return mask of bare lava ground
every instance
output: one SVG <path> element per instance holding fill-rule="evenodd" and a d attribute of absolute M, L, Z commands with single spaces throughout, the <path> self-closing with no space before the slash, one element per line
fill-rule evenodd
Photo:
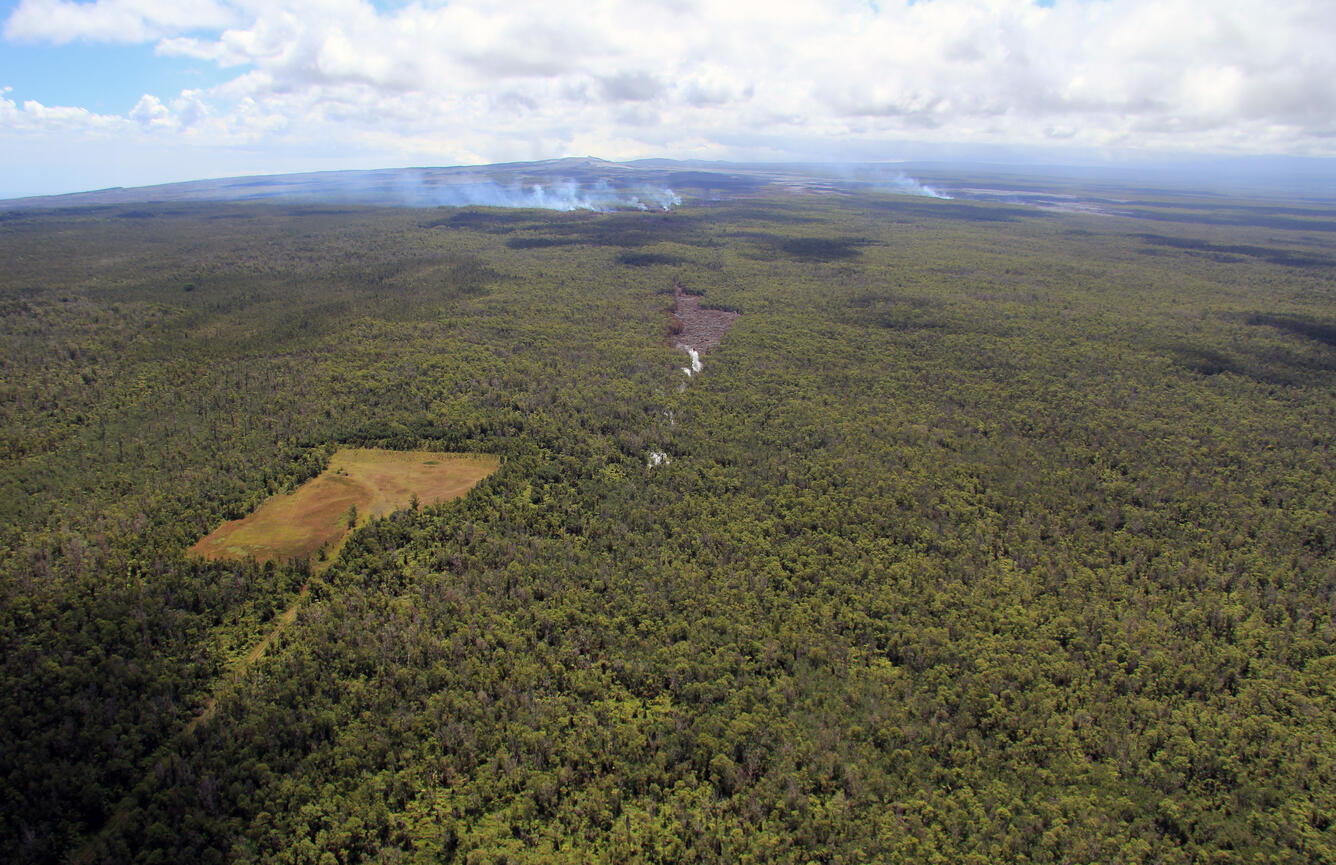
<path fill-rule="evenodd" d="M 669 330 L 669 339 L 676 347 L 693 349 L 704 354 L 721 344 L 723 338 L 740 313 L 726 310 L 702 308 L 699 296 L 690 293 L 675 281 L 673 289 L 674 303 L 672 312 L 674 318 Z"/>

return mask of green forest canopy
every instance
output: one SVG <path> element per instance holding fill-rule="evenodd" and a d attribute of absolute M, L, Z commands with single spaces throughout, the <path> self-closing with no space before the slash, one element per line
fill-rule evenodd
<path fill-rule="evenodd" d="M 1308 862 L 1336 860 L 1336 659 L 1332 656 L 1336 473 L 1336 236 L 1321 210 L 1230 202 L 1142 201 L 1129 219 L 869 195 L 767 199 L 645 215 L 180 204 L 5 214 L 0 229 L 3 382 L 0 386 L 0 657 L 4 662 L 0 857 L 15 862 Z M 505 463 L 463 499 L 371 520 L 317 578 L 306 564 L 198 562 L 184 552 L 213 527 L 318 474 L 338 447 L 491 452 Z M 675 282 L 711 306 L 744 313 L 689 383 L 664 333 Z M 228 674 L 309 581 L 310 597 L 265 656 L 232 682 Z M 188 724 L 215 690 L 222 693 L 207 722 Z"/>

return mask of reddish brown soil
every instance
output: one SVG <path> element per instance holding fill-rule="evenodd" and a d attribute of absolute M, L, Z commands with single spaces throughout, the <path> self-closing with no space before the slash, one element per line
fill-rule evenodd
<path fill-rule="evenodd" d="M 674 322 L 669 339 L 675 346 L 692 348 L 703 355 L 719 345 L 739 313 L 730 311 L 702 308 L 699 297 L 685 292 L 681 284 L 674 284 Z"/>
<path fill-rule="evenodd" d="M 424 451 L 386 451 L 370 449 L 343 449 L 334 454 L 326 471 L 290 494 L 273 496 L 245 518 L 228 522 L 189 548 L 191 553 L 210 560 L 253 558 L 260 562 L 276 559 L 311 558 L 323 547 L 328 553 L 325 563 L 332 561 L 350 528 L 348 521 L 354 507 L 359 523 L 408 505 L 415 495 L 423 505 L 458 498 L 499 467 L 499 459 L 489 455 L 439 453 Z"/>

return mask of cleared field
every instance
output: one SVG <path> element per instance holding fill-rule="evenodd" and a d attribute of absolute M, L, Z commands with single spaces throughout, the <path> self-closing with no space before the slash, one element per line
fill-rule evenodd
<path fill-rule="evenodd" d="M 499 467 L 499 459 L 492 455 L 364 449 L 348 449 L 335 453 L 325 471 L 292 493 L 272 497 L 245 518 L 227 522 L 194 545 L 189 552 L 207 559 L 254 558 L 258 561 L 313 557 L 324 548 L 331 559 L 350 529 L 350 516 L 355 512 L 358 523 L 409 505 L 415 496 L 424 505 L 464 496 L 474 485 Z"/>

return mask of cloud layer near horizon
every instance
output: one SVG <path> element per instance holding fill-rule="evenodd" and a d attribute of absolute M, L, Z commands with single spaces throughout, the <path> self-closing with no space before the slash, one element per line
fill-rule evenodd
<path fill-rule="evenodd" d="M 59 44 L 92 41 L 141 44 L 162 55 L 194 58 L 229 69 L 230 79 L 210 89 L 146 94 L 124 115 L 92 113 L 80 106 L 46 106 L 0 94 L 0 126 L 8 135 L 46 132 L 216 148 L 319 148 L 444 164 L 530 159 L 586 153 L 616 158 L 663 155 L 715 158 L 896 158 L 896 141 L 1336 156 L 1336 4 L 1320 0 L 1060 0 L 1048 8 L 1025 0 L 762 2 L 491 0 L 420 1 L 385 10 L 360 0 L 21 0 L 3 26 L 7 40 Z"/>

